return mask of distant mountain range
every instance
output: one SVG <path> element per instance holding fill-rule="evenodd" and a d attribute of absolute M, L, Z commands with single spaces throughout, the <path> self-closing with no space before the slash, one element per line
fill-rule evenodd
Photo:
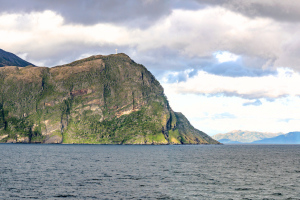
<path fill-rule="evenodd" d="M 5 50 L 0 49 L 0 67 L 9 66 L 25 67 L 29 65 L 35 66 L 33 64 L 26 61 L 20 58 L 14 54 L 9 52 L 3 51 Z"/>
<path fill-rule="evenodd" d="M 236 130 L 223 134 L 219 134 L 212 136 L 212 138 L 224 144 L 241 144 L 245 143 L 254 144 L 300 144 L 300 132 L 292 132 L 285 134 L 281 133 L 272 133 L 264 132 L 266 133 L 261 132 L 249 131 Z"/>
<path fill-rule="evenodd" d="M 242 144 L 242 142 L 234 141 L 232 141 L 228 139 L 222 139 L 217 141 L 221 142 L 219 143 L 228 144 Z"/>
<path fill-rule="evenodd" d="M 272 138 L 281 135 L 285 134 L 281 132 L 279 133 L 260 132 L 254 131 L 249 131 L 235 130 L 224 134 L 218 134 L 211 137 L 216 140 L 217 140 L 222 143 L 249 143 L 267 138 Z"/>
<path fill-rule="evenodd" d="M 300 132 L 290 132 L 290 133 L 271 138 L 267 138 L 257 141 L 251 142 L 254 144 L 300 144 Z"/>

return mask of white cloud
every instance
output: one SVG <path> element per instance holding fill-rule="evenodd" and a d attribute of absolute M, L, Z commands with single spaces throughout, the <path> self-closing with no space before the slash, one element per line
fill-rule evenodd
<path fill-rule="evenodd" d="M 76 50 L 76 46 L 96 47 L 100 48 L 104 46 L 126 46 L 133 49 L 135 52 L 150 51 L 160 48 L 167 48 L 178 52 L 182 55 L 188 58 L 197 57 L 209 57 L 213 58 L 214 52 L 223 52 L 216 55 L 220 62 L 233 61 L 237 59 L 237 55 L 247 58 L 249 63 L 248 68 L 261 68 L 265 69 L 274 67 L 289 67 L 298 70 L 300 58 L 296 52 L 300 50 L 300 42 L 293 42 L 298 40 L 298 36 L 300 32 L 300 27 L 293 24 L 278 22 L 268 18 L 249 18 L 221 7 L 209 7 L 205 9 L 192 11 L 176 9 L 169 15 L 157 21 L 147 29 L 131 28 L 114 24 L 104 23 L 100 23 L 93 25 L 66 24 L 64 19 L 61 15 L 49 10 L 42 12 L 35 12 L 28 14 L 4 14 L 0 15 L 0 40 L 2 49 L 16 53 L 28 53 L 28 59 L 39 61 L 50 59 L 55 59 L 69 56 L 71 52 L 78 51 L 77 57 L 84 53 L 91 53 L 89 52 L 78 52 L 81 50 Z M 253 64 L 257 58 L 264 60 L 264 63 L 257 65 Z M 113 53 L 115 48 L 113 48 L 111 53 Z M 57 59 L 57 63 L 61 61 Z"/>
<path fill-rule="evenodd" d="M 186 82 L 172 83 L 164 82 L 163 85 L 171 106 L 176 111 L 183 112 L 195 127 L 211 135 L 219 133 L 225 133 L 236 129 L 253 131 L 272 132 L 286 132 L 299 131 L 299 126 L 300 120 L 299 116 L 300 108 L 300 90 L 298 86 L 300 83 L 300 74 L 287 69 L 278 69 L 278 75 L 274 76 L 260 77 L 238 77 L 238 78 L 218 76 L 203 72 L 199 72 L 195 77 L 189 78 Z M 243 98 L 255 98 L 248 102 Z M 222 92 L 230 96 L 222 95 Z M 275 98 L 271 101 L 270 102 L 270 98 Z"/>
<path fill-rule="evenodd" d="M 258 99 L 254 101 L 248 101 L 243 103 L 243 106 L 261 106 L 262 104 L 262 102 Z"/>
<path fill-rule="evenodd" d="M 300 120 L 299 116 L 300 108 L 300 97 L 289 97 L 278 99 L 273 102 L 269 102 L 261 98 L 262 106 L 243 106 L 244 100 L 238 97 L 229 97 L 219 96 L 209 97 L 192 94 L 177 94 L 170 90 L 166 89 L 165 92 L 168 97 L 170 104 L 174 111 L 183 113 L 190 121 L 192 125 L 210 135 L 213 135 L 219 133 L 225 133 L 234 130 L 243 130 L 267 132 L 283 132 L 285 133 L 295 131 L 299 131 L 299 126 Z M 225 113 L 229 116 L 235 116 L 233 117 L 216 117 Z"/>
<path fill-rule="evenodd" d="M 24 60 L 26 60 L 28 53 L 19 53 L 21 54 L 18 54 L 16 55 Z"/>
<path fill-rule="evenodd" d="M 99 24 L 91 26 L 73 25 L 68 25 L 64 24 L 64 19 L 59 15 L 51 11 L 45 11 L 41 13 L 19 14 L 7 14 L 0 16 L 0 38 L 1 48 L 7 51 L 11 51 L 21 55 L 28 52 L 28 57 L 42 63 L 45 60 L 49 59 L 58 54 L 66 54 L 67 57 L 69 52 L 70 53 L 77 44 L 88 45 L 94 46 L 95 45 L 101 46 L 107 44 L 114 43 L 118 43 L 118 41 L 127 35 L 125 28 L 118 27 L 107 24 Z M 18 27 L 20 18 L 27 22 L 27 26 L 23 28 Z M 57 59 L 57 63 L 61 62 Z"/>
<path fill-rule="evenodd" d="M 229 52 L 223 51 L 225 52 L 219 52 L 215 53 L 215 57 L 218 59 L 219 63 L 227 62 L 231 61 L 235 61 L 240 57 L 237 55 L 233 54 Z"/>
<path fill-rule="evenodd" d="M 199 71 L 197 75 L 189 79 L 185 82 L 169 83 L 166 82 L 163 84 L 166 89 L 171 90 L 178 94 L 197 94 L 214 95 L 223 94 L 226 96 L 236 96 L 241 97 L 247 99 L 270 98 L 277 98 L 290 95 L 291 96 L 300 96 L 300 88 L 298 87 L 300 84 L 300 74 L 286 69 L 278 69 L 278 75 L 272 75 L 260 77 L 229 77 L 219 76 L 211 74 L 201 71 Z"/>

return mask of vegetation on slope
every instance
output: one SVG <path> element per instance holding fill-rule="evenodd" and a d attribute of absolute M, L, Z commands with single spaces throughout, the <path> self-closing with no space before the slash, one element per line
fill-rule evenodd
<path fill-rule="evenodd" d="M 151 73 L 143 66 L 134 62 L 125 53 L 106 56 L 94 56 L 73 62 L 69 64 L 52 68 L 28 66 L 24 68 L 12 67 L 0 67 L 0 142 L 75 143 L 116 144 L 215 144 L 219 143 L 205 134 L 193 128 L 182 114 L 173 112 L 168 103 L 161 86 Z"/>

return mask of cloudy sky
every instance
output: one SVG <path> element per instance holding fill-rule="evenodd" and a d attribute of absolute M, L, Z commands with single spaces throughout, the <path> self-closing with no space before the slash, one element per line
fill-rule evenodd
<path fill-rule="evenodd" d="M 252 131 L 281 132 L 300 131 L 300 22 L 300 1 L 290 0 L 181 0 L 55 0 L 48 1 L 43 0 L 0 0 L 0 48 L 13 53 L 37 65 L 50 67 L 66 63 L 95 54 L 113 54 L 116 48 L 130 56 L 133 60 L 146 66 L 162 84 L 174 111 L 183 112 L 195 127 L 211 135 L 239 129 Z"/>

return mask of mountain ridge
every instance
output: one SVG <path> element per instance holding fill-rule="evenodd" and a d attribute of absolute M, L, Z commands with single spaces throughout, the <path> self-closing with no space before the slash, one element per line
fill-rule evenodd
<path fill-rule="evenodd" d="M 26 61 L 20 58 L 14 54 L 9 52 L 3 51 L 5 50 L 0 49 L 0 67 L 9 66 L 25 67 L 30 65 L 34 66 L 33 64 Z"/>
<path fill-rule="evenodd" d="M 233 143 L 237 142 L 246 143 L 250 143 L 254 141 L 261 140 L 261 139 L 274 137 L 280 135 L 284 134 L 280 132 L 278 133 L 262 132 L 252 131 L 234 130 L 233 131 L 223 134 L 217 134 L 211 137 L 214 139 L 219 141 L 220 140 L 225 139 L 230 140 L 225 142 L 228 143 Z"/>
<path fill-rule="evenodd" d="M 260 140 L 252 142 L 252 144 L 300 144 L 300 132 L 289 132 L 289 133 L 282 135 L 280 135 L 276 137 L 271 138 L 267 138 Z"/>

